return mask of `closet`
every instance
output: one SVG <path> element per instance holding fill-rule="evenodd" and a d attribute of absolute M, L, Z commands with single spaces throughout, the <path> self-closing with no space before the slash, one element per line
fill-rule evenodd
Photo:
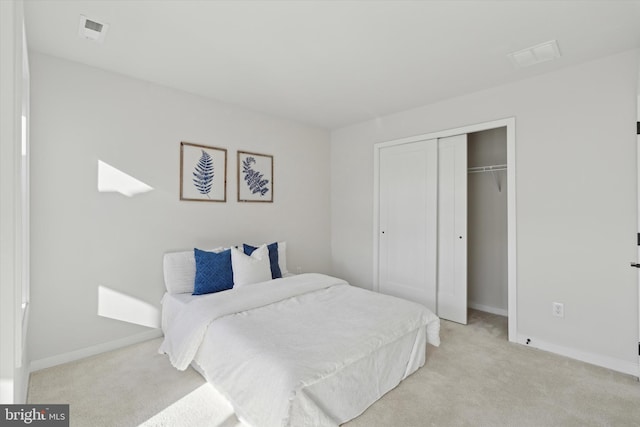
<path fill-rule="evenodd" d="M 399 141 L 392 144 L 383 144 L 376 148 L 375 159 L 378 180 L 376 190 L 376 213 L 374 243 L 376 247 L 376 282 L 378 291 L 418 302 L 428 307 L 442 318 L 466 324 L 468 307 L 502 314 L 507 311 L 507 282 L 506 127 L 431 139 Z"/>
<path fill-rule="evenodd" d="M 504 316 L 508 315 L 507 244 L 507 182 L 506 165 L 507 161 L 506 138 L 506 129 L 502 127 L 468 134 L 468 307 Z"/>

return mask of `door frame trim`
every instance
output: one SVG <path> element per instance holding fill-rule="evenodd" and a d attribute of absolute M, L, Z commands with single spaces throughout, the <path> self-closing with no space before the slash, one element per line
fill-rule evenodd
<path fill-rule="evenodd" d="M 502 119 L 480 123 L 424 134 L 377 143 L 373 145 L 374 169 L 373 208 L 373 289 L 379 292 L 379 237 L 378 233 L 380 224 L 379 203 L 380 178 L 379 174 L 380 158 L 380 150 L 386 147 L 411 143 L 423 140 L 442 138 L 493 129 L 506 126 L 507 141 L 507 242 L 508 318 L 508 341 L 517 343 L 517 267 L 516 186 L 516 121 L 514 116 Z"/>

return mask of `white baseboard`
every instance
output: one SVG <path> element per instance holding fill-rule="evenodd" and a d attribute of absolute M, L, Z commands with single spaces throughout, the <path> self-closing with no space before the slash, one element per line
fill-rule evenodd
<path fill-rule="evenodd" d="M 524 345 L 553 353 L 616 371 L 636 377 L 640 377 L 640 367 L 638 363 L 631 362 L 597 354 L 583 351 L 563 346 L 542 341 L 533 337 L 518 334 L 517 338 L 517 342 Z"/>
<path fill-rule="evenodd" d="M 32 372 L 70 362 L 131 345 L 159 337 L 163 335 L 161 329 L 154 329 L 139 334 L 85 348 L 62 354 L 42 359 L 31 361 L 29 371 Z"/>
<path fill-rule="evenodd" d="M 480 304 L 479 304 L 472 302 L 468 302 L 468 307 L 474 309 L 481 311 L 490 313 L 507 317 L 508 315 L 508 310 L 504 309 L 497 308 Z"/>

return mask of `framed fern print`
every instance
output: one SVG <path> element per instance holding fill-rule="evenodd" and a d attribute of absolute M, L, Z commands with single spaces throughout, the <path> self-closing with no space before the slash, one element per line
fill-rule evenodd
<path fill-rule="evenodd" d="M 273 202 L 273 194 L 274 190 L 273 181 L 273 156 L 269 155 L 240 151 L 237 152 L 237 172 L 238 202 Z"/>
<path fill-rule="evenodd" d="M 197 201 L 226 202 L 226 185 L 227 153 L 226 149 L 195 144 L 185 142 L 181 142 L 180 147 L 180 200 Z"/>

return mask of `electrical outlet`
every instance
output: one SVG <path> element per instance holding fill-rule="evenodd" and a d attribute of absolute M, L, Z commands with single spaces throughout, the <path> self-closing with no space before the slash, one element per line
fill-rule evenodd
<path fill-rule="evenodd" d="M 552 312 L 554 316 L 562 318 L 564 317 L 564 307 L 563 303 L 555 302 L 553 302 L 552 307 Z"/>

